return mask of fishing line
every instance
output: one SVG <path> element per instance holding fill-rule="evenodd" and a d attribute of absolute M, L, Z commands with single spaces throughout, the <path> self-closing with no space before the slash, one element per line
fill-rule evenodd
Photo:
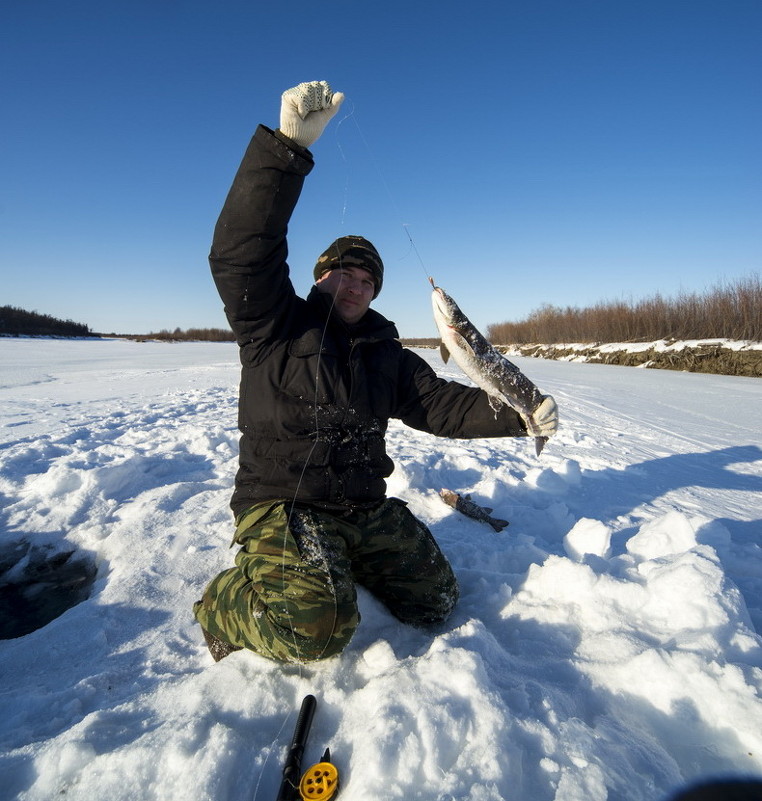
<path fill-rule="evenodd" d="M 341 119 L 339 125 L 349 118 L 351 118 L 357 130 L 357 132 L 364 146 L 370 161 L 376 170 L 377 176 L 387 193 L 390 202 L 410 243 L 412 250 L 415 254 L 426 279 L 426 283 L 430 283 L 429 275 L 422 258 L 412 237 L 409 230 L 409 224 L 402 221 L 404 218 L 393 194 L 383 173 L 357 120 L 353 105 L 351 112 Z M 338 145 L 343 158 L 346 160 L 343 150 L 340 145 Z M 338 125 L 335 133 L 338 134 Z"/>
<path fill-rule="evenodd" d="M 281 546 L 282 557 L 281 566 L 281 594 L 293 645 L 297 658 L 292 664 L 297 665 L 297 674 L 300 681 L 304 678 L 304 662 L 296 635 L 293 618 L 285 601 L 286 591 L 287 540 L 290 533 L 298 495 L 311 460 L 319 441 L 320 425 L 318 410 L 318 400 L 321 360 L 329 322 L 337 297 L 333 294 L 319 342 L 314 382 L 313 404 L 314 414 L 314 429 L 312 445 L 304 460 L 293 496 L 288 507 L 288 513 Z M 331 632 L 335 627 L 338 615 L 338 606 L 335 587 L 323 544 L 313 531 L 313 541 L 319 549 L 325 575 L 327 579 L 333 600 L 333 617 Z M 260 785 L 271 754 L 293 713 L 288 712 L 270 745 L 255 786 L 253 801 L 257 799 Z M 341 225 L 343 226 L 346 213 L 349 181 L 348 174 L 345 185 L 344 200 L 341 212 Z M 328 646 L 331 637 L 328 637 L 321 652 L 316 659 L 320 659 Z M 339 144 L 342 157 L 346 160 Z"/>
<path fill-rule="evenodd" d="M 283 595 L 285 595 L 286 538 L 291 529 L 291 522 L 295 509 L 298 494 L 315 450 L 319 442 L 320 426 L 318 407 L 320 372 L 323 349 L 329 324 L 343 280 L 341 269 L 341 254 L 339 254 L 339 263 L 340 279 L 337 287 L 331 295 L 331 301 L 326 319 L 322 329 L 315 372 L 313 401 L 314 417 L 313 443 L 305 459 L 290 506 L 282 546 L 283 562 L 282 560 Z M 346 176 L 344 184 L 344 194 L 340 216 L 340 227 L 344 227 L 349 201 L 350 176 L 349 162 L 340 137 L 341 129 L 344 122 L 351 118 L 380 180 L 388 195 L 392 205 L 401 219 L 399 208 L 385 178 L 357 121 L 353 102 L 351 108 L 337 123 L 334 129 L 334 139 L 346 169 Z M 314 543 L 318 546 L 324 572 L 328 582 L 334 604 L 331 632 L 334 630 L 338 617 L 338 605 L 336 589 L 323 542 L 312 531 Z M 426 279 L 430 280 L 422 259 L 406 223 L 401 223 Z M 298 658 L 299 674 L 301 679 L 303 664 L 293 625 L 291 625 L 292 642 Z M 329 636 L 317 658 L 321 658 L 331 640 Z M 285 607 L 290 623 L 292 619 L 287 607 Z"/>
<path fill-rule="evenodd" d="M 321 431 L 318 405 L 322 355 L 330 319 L 335 307 L 336 297 L 341 288 L 342 274 L 337 289 L 332 295 L 326 318 L 322 328 L 318 350 L 314 381 L 313 406 L 313 441 L 310 449 L 304 460 L 289 508 L 281 546 L 282 555 L 281 568 L 281 595 L 285 600 L 286 592 L 287 540 L 290 533 L 298 496 L 307 471 L 310 466 L 314 452 L 318 445 Z M 311 540 L 319 550 L 323 569 L 333 601 L 333 620 L 330 628 L 332 633 L 335 628 L 338 617 L 338 607 L 337 594 L 324 545 L 313 530 Z M 348 205 L 350 178 L 348 167 L 349 163 L 338 135 L 341 124 L 355 112 L 353 110 L 339 121 L 335 129 L 337 147 L 347 168 L 342 206 L 340 212 L 340 227 L 344 227 Z M 304 678 L 304 661 L 301 656 L 301 650 L 297 639 L 292 615 L 284 600 L 284 607 L 288 621 L 292 644 L 297 658 L 295 663 L 299 680 Z M 259 775 L 254 794 L 254 801 L 257 799 L 259 787 L 272 751 L 280 738 L 292 714 L 287 713 L 271 744 Z M 315 657 L 319 660 L 329 645 L 330 635 L 326 639 L 322 651 Z"/>
<path fill-rule="evenodd" d="M 304 665 L 291 614 L 285 601 L 286 591 L 287 540 L 291 530 L 292 519 L 295 513 L 298 495 L 318 444 L 321 430 L 318 407 L 320 376 L 323 349 L 330 321 L 343 280 L 342 274 L 337 289 L 332 294 L 330 306 L 321 333 L 314 379 L 313 407 L 314 411 L 314 425 L 312 445 L 304 461 L 289 508 L 285 529 L 283 533 L 281 570 L 283 606 L 287 617 L 294 650 L 297 656 L 296 662 L 299 680 L 304 678 Z M 336 145 L 347 169 L 340 215 L 340 227 L 344 226 L 347 214 L 350 183 L 349 162 L 339 137 L 341 125 L 348 119 L 352 119 L 369 156 L 397 214 L 398 218 L 402 220 L 399 208 L 369 146 L 356 118 L 354 104 L 351 110 L 339 120 L 334 130 Z M 313 530 L 311 540 L 319 550 L 323 569 L 333 601 L 333 617 L 331 633 L 335 628 L 338 617 L 338 603 L 336 590 L 324 545 Z M 281 736 L 292 713 L 288 713 L 271 744 L 259 775 L 254 794 L 256 800 L 263 775 L 273 749 Z M 426 279 L 430 280 L 422 259 L 406 223 L 401 223 Z M 320 659 L 329 645 L 330 634 L 326 639 L 322 650 L 316 659 Z M 341 266 L 341 257 L 339 257 L 339 270 Z"/>
<path fill-rule="evenodd" d="M 341 143 L 339 136 L 340 129 L 344 121 L 354 116 L 354 105 L 353 102 L 351 111 L 339 120 L 336 125 L 334 131 L 335 142 L 338 150 L 345 164 L 346 174 L 344 188 L 344 197 L 341 214 L 340 227 L 343 227 L 345 221 L 348 202 L 349 185 L 350 181 L 349 163 Z"/>
<path fill-rule="evenodd" d="M 335 294 L 331 300 L 327 317 L 322 329 L 315 375 L 315 387 L 313 397 L 314 419 L 314 438 L 309 452 L 305 458 L 289 508 L 286 525 L 283 535 L 281 571 L 282 583 L 282 597 L 286 596 L 286 567 L 287 539 L 291 531 L 291 523 L 295 508 L 299 491 L 315 450 L 319 442 L 320 426 L 318 411 L 318 392 L 320 377 L 321 358 L 329 321 L 335 305 Z M 333 616 L 331 632 L 335 629 L 338 616 L 338 605 L 335 586 L 324 547 L 319 537 L 314 532 L 312 541 L 319 549 L 323 568 L 333 600 Z M 289 623 L 289 629 L 297 659 L 294 663 L 297 667 L 297 674 L 300 681 L 304 678 L 304 662 L 301 657 L 301 652 L 293 624 L 293 619 L 285 602 L 284 607 Z M 272 751 L 282 734 L 293 713 L 289 712 L 285 717 L 271 744 L 259 774 L 252 801 L 257 799 L 259 787 Z M 320 660 L 330 641 L 331 636 L 327 637 L 322 650 L 315 659 Z"/>
<path fill-rule="evenodd" d="M 341 269 L 341 255 L 339 252 L 339 264 L 340 278 L 338 286 L 332 294 L 327 316 L 322 328 L 315 371 L 313 400 L 314 420 L 313 442 L 309 452 L 305 458 L 290 506 L 282 547 L 283 560 L 282 564 L 283 594 L 285 597 L 286 538 L 291 529 L 291 522 L 295 509 L 298 494 L 320 437 L 320 425 L 318 409 L 320 374 L 323 350 L 329 324 L 343 280 Z M 311 541 L 318 546 L 323 568 L 333 600 L 333 616 L 331 632 L 334 631 L 338 617 L 338 605 L 336 589 L 324 546 L 320 539 L 313 530 Z M 349 170 L 349 163 L 339 137 L 340 125 L 347 119 L 354 116 L 354 105 L 351 111 L 339 120 L 334 130 L 336 144 L 347 169 L 344 188 L 344 196 L 340 216 L 340 227 L 344 226 L 347 211 L 350 179 Z M 301 679 L 303 662 L 293 625 L 290 625 L 293 646 L 298 658 L 299 674 Z M 319 661 L 331 641 L 328 636 L 320 653 L 316 658 Z M 289 623 L 293 622 L 286 606 Z"/>
<path fill-rule="evenodd" d="M 417 257 L 422 270 L 426 279 L 428 283 L 432 281 L 415 244 L 409 231 L 409 226 L 405 223 L 401 223 L 408 237 L 413 250 Z"/>
<path fill-rule="evenodd" d="M 284 534 L 283 550 L 284 560 L 281 566 L 285 567 L 285 538 L 290 528 L 291 518 L 295 508 L 298 493 L 314 452 L 319 442 L 320 426 L 318 411 L 318 395 L 323 348 L 329 324 L 343 280 L 341 269 L 342 256 L 339 252 L 339 268 L 340 279 L 337 287 L 331 295 L 331 301 L 321 335 L 314 380 L 315 386 L 313 398 L 314 416 L 314 437 L 312 446 L 304 462 L 291 504 L 288 519 L 287 530 Z M 369 147 L 356 120 L 354 103 L 351 108 L 337 123 L 334 129 L 335 142 L 346 168 L 346 176 L 344 186 L 344 195 L 340 217 L 340 227 L 344 227 L 349 201 L 350 176 L 349 162 L 340 138 L 341 126 L 348 118 L 353 120 L 367 150 L 376 165 Z M 314 542 L 319 548 L 325 574 L 334 603 L 331 631 L 333 632 L 338 618 L 338 605 L 336 589 L 324 546 L 320 538 L 315 537 Z M 381 172 L 376 168 L 395 208 L 394 200 Z M 299 648 L 292 625 L 291 630 L 295 652 L 300 656 Z M 425 270 L 412 238 L 406 229 L 411 245 L 418 256 L 421 267 Z M 319 660 L 329 645 L 330 637 L 327 637 L 321 653 L 315 658 Z M 300 660 L 300 678 L 302 664 Z M 283 570 L 285 589 L 285 575 Z"/>

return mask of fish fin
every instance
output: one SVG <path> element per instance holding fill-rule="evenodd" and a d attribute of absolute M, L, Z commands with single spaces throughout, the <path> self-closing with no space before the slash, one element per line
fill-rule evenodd
<path fill-rule="evenodd" d="M 488 522 L 495 531 L 499 532 L 509 525 L 509 521 L 495 518 L 491 518 Z"/>
<path fill-rule="evenodd" d="M 493 508 L 484 506 L 482 507 L 481 507 L 485 513 L 490 514 L 493 512 Z"/>
<path fill-rule="evenodd" d="M 457 337 L 462 348 L 469 354 L 472 359 L 477 360 L 479 359 L 471 343 L 465 337 L 458 333 Z"/>
<path fill-rule="evenodd" d="M 445 364 L 449 361 L 450 355 L 449 351 L 442 341 L 440 344 L 440 354 L 442 359 Z"/>
<path fill-rule="evenodd" d="M 536 456 L 539 457 L 544 447 L 548 440 L 548 437 L 535 437 L 535 444 Z"/>

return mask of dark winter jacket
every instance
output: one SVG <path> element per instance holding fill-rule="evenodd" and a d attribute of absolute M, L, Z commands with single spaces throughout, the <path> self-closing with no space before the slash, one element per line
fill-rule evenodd
<path fill-rule="evenodd" d="M 441 436 L 463 438 L 525 435 L 525 427 L 517 414 L 507 406 L 496 416 L 483 391 L 439 378 L 423 359 L 400 345 L 395 325 L 372 309 L 351 329 L 330 313 L 331 296 L 314 288 L 306 299 L 297 297 L 288 275 L 286 229 L 307 174 L 314 167 L 311 154 L 261 125 L 254 135 L 235 178 L 215 230 L 210 260 L 213 276 L 240 348 L 242 367 L 239 404 L 240 464 L 231 505 L 236 515 L 262 499 L 285 498 L 331 506 L 369 505 L 382 499 L 393 464 L 386 453 L 384 438 L 389 418 L 399 418 L 409 426 Z"/>

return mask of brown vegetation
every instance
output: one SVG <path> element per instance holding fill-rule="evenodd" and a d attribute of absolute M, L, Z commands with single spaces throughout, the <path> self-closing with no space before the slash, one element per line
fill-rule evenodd
<path fill-rule="evenodd" d="M 533 312 L 523 321 L 489 325 L 486 337 L 495 344 L 629 342 L 646 342 L 658 340 L 686 340 L 723 338 L 737 340 L 762 341 L 762 284 L 758 273 L 731 283 L 722 283 L 702 295 L 685 292 L 670 300 L 659 295 L 636 302 L 602 302 L 587 308 L 544 306 Z"/>
<path fill-rule="evenodd" d="M 438 338 L 402 338 L 400 341 L 403 346 L 410 348 L 438 348 L 441 340 Z"/>
<path fill-rule="evenodd" d="M 204 329 L 198 328 L 192 328 L 185 330 L 178 328 L 171 332 L 164 329 L 157 333 L 152 333 L 144 335 L 132 335 L 127 338 L 139 341 L 156 340 L 176 342 L 184 341 L 229 342 L 235 341 L 235 338 L 231 330 L 227 329 L 209 328 Z"/>

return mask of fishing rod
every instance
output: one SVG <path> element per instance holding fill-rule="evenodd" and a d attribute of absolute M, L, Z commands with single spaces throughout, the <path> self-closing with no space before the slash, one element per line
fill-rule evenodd
<path fill-rule="evenodd" d="M 334 796 L 338 789 L 338 771 L 330 761 L 330 750 L 326 749 L 320 762 L 312 766 L 302 776 L 301 763 L 316 707 L 316 698 L 312 695 L 307 695 L 303 699 L 289 751 L 284 765 L 282 781 L 276 801 L 327 801 Z"/>
<path fill-rule="evenodd" d="M 296 801 L 301 773 L 301 762 L 316 706 L 316 698 L 312 695 L 308 695 L 303 699 L 292 740 L 283 770 L 283 777 L 280 789 L 276 801 Z"/>

